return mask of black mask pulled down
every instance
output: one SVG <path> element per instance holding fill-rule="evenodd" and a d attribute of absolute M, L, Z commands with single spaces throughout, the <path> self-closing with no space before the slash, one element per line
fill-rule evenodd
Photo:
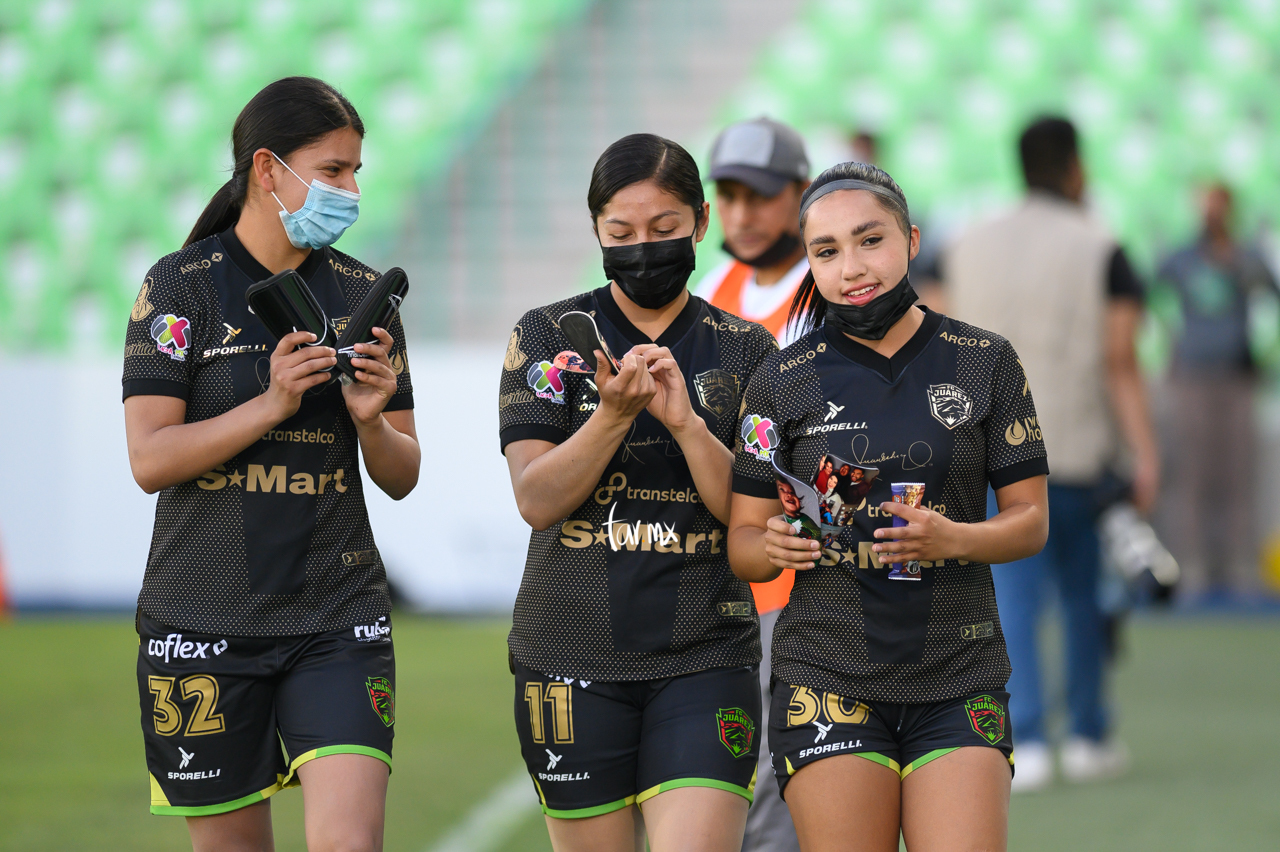
<path fill-rule="evenodd" d="M 722 243 L 722 249 L 737 260 L 755 268 L 765 268 L 774 266 L 785 260 L 801 246 L 799 235 L 788 233 L 782 233 L 777 240 L 756 257 L 751 259 L 741 257 L 732 250 L 727 241 Z"/>
<path fill-rule="evenodd" d="M 604 272 L 609 279 L 613 280 L 637 306 L 648 309 L 661 308 L 676 299 L 684 288 L 695 267 L 696 259 L 693 236 L 619 246 L 602 247 Z"/>
<path fill-rule="evenodd" d="M 860 339 L 875 340 L 883 339 L 891 327 L 904 316 L 908 309 L 918 300 L 918 296 L 910 284 L 908 275 L 904 275 L 897 286 L 862 306 L 828 302 L 825 321 L 841 332 Z"/>

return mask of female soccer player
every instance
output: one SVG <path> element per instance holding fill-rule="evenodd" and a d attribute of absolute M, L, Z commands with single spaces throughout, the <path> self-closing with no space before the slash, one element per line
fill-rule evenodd
<path fill-rule="evenodd" d="M 1041 549 L 1047 536 L 1047 464 L 1030 392 L 1015 353 L 1003 338 L 919 307 L 906 275 L 919 244 L 902 191 L 887 173 L 866 164 L 845 163 L 823 173 L 805 193 L 799 220 L 812 271 L 792 306 L 809 333 L 761 365 L 747 392 L 733 487 L 730 551 L 735 574 L 753 582 L 768 581 L 784 568 L 798 569 L 793 594 L 775 629 L 770 737 L 775 770 L 806 852 L 852 849 L 885 852 L 896 849 L 900 830 L 910 850 L 1005 848 L 1013 747 L 1004 688 L 1010 672 L 988 564 L 1026 557 Z M 780 514 L 773 464 L 808 482 L 827 453 L 879 472 L 830 547 L 799 536 Z M 890 501 L 894 483 L 924 483 L 924 502 L 918 509 Z M 984 500 L 989 482 L 994 488 L 1000 513 L 987 521 Z M 889 571 L 903 562 L 919 562 L 919 571 Z"/>
<path fill-rule="evenodd" d="M 271 83 L 246 104 L 233 129 L 234 172 L 201 215 L 183 248 L 152 267 L 134 305 L 127 335 L 123 389 L 129 456 L 135 480 L 148 493 L 161 492 L 138 611 L 138 677 L 153 813 L 185 816 L 195 850 L 272 849 L 269 797 L 284 786 L 303 785 L 309 849 L 380 849 L 394 724 L 394 666 L 386 575 L 368 523 L 356 447 L 374 483 L 398 500 L 414 489 L 420 464 L 402 329 L 374 329 L 379 345 L 357 344 L 356 381 L 346 387 L 330 377 L 336 353 L 300 331 L 276 341 L 246 306 L 245 288 L 286 268 L 297 269 L 334 325 L 340 327 L 379 276 L 366 265 L 329 247 L 356 218 L 363 125 L 352 104 L 322 80 L 294 77 Z M 387 356 L 398 347 L 399 376 Z"/>
<path fill-rule="evenodd" d="M 695 162 L 681 146 L 651 134 L 637 134 L 612 143 L 595 165 L 587 198 L 593 229 L 601 245 L 608 286 L 526 313 L 510 336 L 500 388 L 501 441 L 521 515 L 534 527 L 509 642 L 516 682 L 515 712 L 524 758 L 541 800 L 556 850 L 640 850 L 646 829 L 653 850 L 735 850 L 740 847 L 752 790 L 759 735 L 758 624 L 748 585 L 731 575 L 725 549 L 734 438 L 741 393 L 753 369 L 777 347 L 768 330 L 711 306 L 685 289 L 709 212 Z M 572 348 L 557 322 L 569 310 L 591 314 L 609 351 L 622 356 L 616 373 L 599 349 L 595 375 L 556 368 L 557 356 Z"/>

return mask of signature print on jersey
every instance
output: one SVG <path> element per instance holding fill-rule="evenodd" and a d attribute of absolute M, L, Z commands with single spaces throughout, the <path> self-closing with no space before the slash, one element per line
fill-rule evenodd
<path fill-rule="evenodd" d="M 154 318 L 149 333 L 156 342 L 158 351 L 167 355 L 174 360 L 184 361 L 186 351 L 190 344 L 191 336 L 191 323 L 187 318 L 169 314 Z"/>
<path fill-rule="evenodd" d="M 749 754 L 755 733 L 755 724 L 748 714 L 740 708 L 719 708 L 716 715 L 720 740 L 735 758 L 741 758 Z"/>
<path fill-rule="evenodd" d="M 743 420 L 741 432 L 745 451 L 757 456 L 763 461 L 767 461 L 771 459 L 778 442 L 777 432 L 771 420 L 756 414 L 750 414 Z"/>
<path fill-rule="evenodd" d="M 973 403 L 965 390 L 955 384 L 943 383 L 929 386 L 927 392 L 931 412 L 934 418 L 951 430 L 968 421 L 972 415 Z"/>
<path fill-rule="evenodd" d="M 564 404 L 564 383 L 561 370 L 548 361 L 541 361 L 531 366 L 527 374 L 527 382 L 537 397 L 548 400 L 557 404 Z"/>

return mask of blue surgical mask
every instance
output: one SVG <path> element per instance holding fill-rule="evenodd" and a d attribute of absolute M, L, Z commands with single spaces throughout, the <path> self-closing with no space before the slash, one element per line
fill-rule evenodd
<path fill-rule="evenodd" d="M 354 193 L 314 180 L 310 184 L 304 205 L 297 211 L 290 213 L 276 195 L 272 193 L 282 208 L 279 214 L 289 240 L 295 248 L 320 249 L 335 243 L 350 226 L 357 221 L 360 193 Z M 284 161 L 272 153 L 296 178 L 306 184 Z"/>

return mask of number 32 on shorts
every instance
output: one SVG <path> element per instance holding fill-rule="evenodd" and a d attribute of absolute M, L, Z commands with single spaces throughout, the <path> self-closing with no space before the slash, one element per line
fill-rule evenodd
<path fill-rule="evenodd" d="M 223 715 L 216 713 L 219 691 L 216 679 L 209 675 L 193 675 L 182 679 L 178 685 L 183 700 L 196 699 L 196 704 L 189 717 L 184 736 L 195 736 L 218 733 L 225 730 Z M 164 736 L 173 736 L 182 725 L 182 710 L 173 700 L 176 677 L 148 676 L 148 688 L 154 697 L 153 718 L 157 734 Z"/>
<path fill-rule="evenodd" d="M 557 744 L 573 743 L 572 700 L 572 685 L 561 682 L 555 682 L 544 685 L 539 682 L 528 682 L 525 687 L 524 697 L 529 709 L 533 742 L 538 743 L 546 743 L 545 704 L 551 704 L 552 729 L 553 741 Z"/>

